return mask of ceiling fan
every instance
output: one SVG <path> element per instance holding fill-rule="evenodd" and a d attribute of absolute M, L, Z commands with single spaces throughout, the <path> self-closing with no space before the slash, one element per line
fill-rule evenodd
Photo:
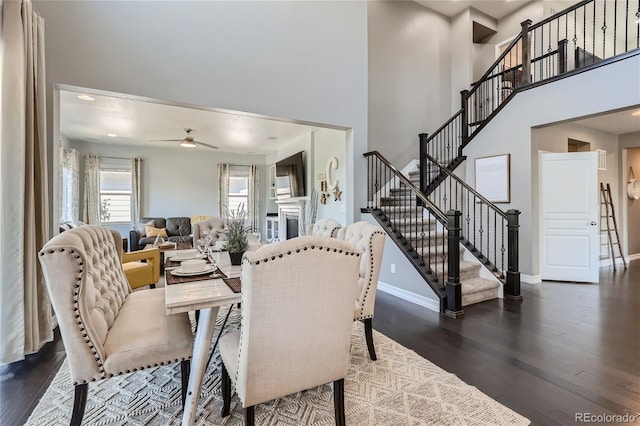
<path fill-rule="evenodd" d="M 195 134 L 193 130 L 189 128 L 185 128 L 186 136 L 182 139 L 176 139 L 154 140 L 150 141 L 174 142 L 180 142 L 180 146 L 188 148 L 193 148 L 199 145 L 205 146 L 212 149 L 219 149 L 219 147 L 195 140 Z"/>

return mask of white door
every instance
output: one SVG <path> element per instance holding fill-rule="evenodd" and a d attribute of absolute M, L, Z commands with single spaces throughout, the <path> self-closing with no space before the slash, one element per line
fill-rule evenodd
<path fill-rule="evenodd" d="M 597 152 L 579 152 L 577 153 L 549 153 L 540 155 L 540 196 L 542 223 L 541 256 L 541 279 L 546 280 L 576 281 L 583 282 L 599 282 L 599 200 L 598 193 Z"/>

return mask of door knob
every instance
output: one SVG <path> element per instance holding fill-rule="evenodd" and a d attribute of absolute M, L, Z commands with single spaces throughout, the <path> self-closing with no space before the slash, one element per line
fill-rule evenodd
<path fill-rule="evenodd" d="M 596 226 L 597 224 L 597 222 L 595 221 L 591 221 L 590 224 L 592 226 Z"/>

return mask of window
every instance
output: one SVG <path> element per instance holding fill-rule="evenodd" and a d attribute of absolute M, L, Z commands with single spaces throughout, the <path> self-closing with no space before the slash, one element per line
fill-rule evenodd
<path fill-rule="evenodd" d="M 105 166 L 101 164 L 100 175 L 100 190 L 101 224 L 126 223 L 131 222 L 131 171 L 129 163 L 128 169 Z"/>
<path fill-rule="evenodd" d="M 246 211 L 248 204 L 248 167 L 232 167 L 230 171 L 229 188 L 229 195 L 227 204 L 229 211 L 237 211 L 240 205 L 243 204 Z"/>

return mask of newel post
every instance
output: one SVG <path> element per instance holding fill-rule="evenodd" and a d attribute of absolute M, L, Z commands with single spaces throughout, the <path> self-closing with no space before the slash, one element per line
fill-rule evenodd
<path fill-rule="evenodd" d="M 428 151 L 428 133 L 420 133 L 419 136 L 419 155 L 420 179 L 419 188 L 421 192 L 425 193 L 427 187 L 429 183 L 428 178 L 429 175 L 428 170 L 430 163 L 426 159 L 425 155 Z"/>
<path fill-rule="evenodd" d="M 506 276 L 506 283 L 504 289 L 504 297 L 507 298 L 517 300 L 522 300 L 520 281 L 519 260 L 519 216 L 521 212 L 517 210 L 511 209 L 506 212 L 507 216 L 507 221 L 508 235 L 507 240 L 508 248 L 508 268 Z"/>
<path fill-rule="evenodd" d="M 460 251 L 459 247 L 461 232 L 461 212 L 456 210 L 449 210 L 447 213 L 448 249 L 447 259 L 448 261 L 448 274 L 447 281 L 445 285 L 446 302 L 445 315 L 455 318 L 464 315 L 462 307 L 462 299 L 460 277 Z"/>
<path fill-rule="evenodd" d="M 468 121 L 469 119 L 468 108 L 469 90 L 465 90 L 460 91 L 461 99 L 461 105 L 462 113 L 461 120 L 462 118 L 461 127 L 461 140 L 460 145 L 458 148 L 458 156 L 462 156 L 462 151 L 463 147 L 467 144 L 469 137 L 469 132 Z"/>
<path fill-rule="evenodd" d="M 521 23 L 522 29 L 522 73 L 520 85 L 523 86 L 530 84 L 531 68 L 530 45 L 529 30 L 529 26 L 533 23 L 529 18 Z"/>
<path fill-rule="evenodd" d="M 563 74 L 567 72 L 567 46 L 568 40 L 564 39 L 558 42 L 558 74 Z"/>

